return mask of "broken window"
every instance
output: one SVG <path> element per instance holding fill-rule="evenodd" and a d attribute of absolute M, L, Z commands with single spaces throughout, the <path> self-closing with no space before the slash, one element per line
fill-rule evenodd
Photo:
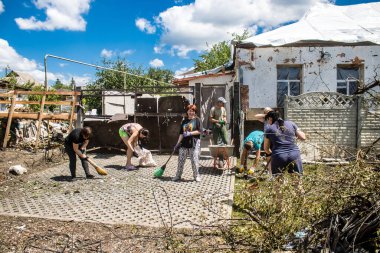
<path fill-rule="evenodd" d="M 299 66 L 278 66 L 277 69 L 277 107 L 284 107 L 285 96 L 296 96 L 301 94 L 301 72 L 302 68 Z"/>
<path fill-rule="evenodd" d="M 359 72 L 360 68 L 357 66 L 338 66 L 337 69 L 337 92 L 340 93 L 347 95 L 353 95 L 357 90 L 359 83 Z"/>

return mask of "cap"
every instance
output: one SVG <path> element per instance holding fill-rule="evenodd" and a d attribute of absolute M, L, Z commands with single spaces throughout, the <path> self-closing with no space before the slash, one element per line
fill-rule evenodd
<path fill-rule="evenodd" d="M 227 102 L 224 97 L 219 97 L 217 101 L 220 102 L 225 103 L 223 104 L 227 103 Z"/>

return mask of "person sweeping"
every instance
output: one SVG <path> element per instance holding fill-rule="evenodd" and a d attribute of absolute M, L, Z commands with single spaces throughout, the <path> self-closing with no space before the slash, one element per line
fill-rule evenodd
<path fill-rule="evenodd" d="M 139 142 L 149 137 L 149 131 L 141 126 L 140 124 L 136 123 L 130 123 L 123 125 L 119 130 L 119 134 L 124 143 L 127 147 L 126 154 L 127 155 L 126 170 L 131 171 L 139 169 L 132 165 L 131 159 L 134 155 L 137 159 L 139 156 L 135 149 Z"/>
<path fill-rule="evenodd" d="M 200 142 L 201 126 L 200 119 L 196 116 L 197 108 L 194 104 L 187 106 L 187 116 L 181 123 L 178 141 L 173 150 L 179 149 L 178 164 L 177 171 L 175 176 L 171 181 L 177 181 L 181 180 L 182 175 L 185 162 L 188 155 L 189 155 L 192 164 L 193 176 L 195 181 L 200 182 L 201 180 L 199 173 Z"/>
<path fill-rule="evenodd" d="M 69 157 L 69 165 L 71 176 L 71 180 L 76 180 L 76 157 L 77 155 L 80 159 L 87 179 L 91 179 L 95 177 L 91 173 L 90 175 L 89 169 L 88 162 L 86 154 L 86 148 L 89 142 L 89 140 L 92 135 L 92 129 L 90 127 L 86 127 L 82 128 L 78 128 L 73 130 L 65 139 L 64 146 L 67 153 Z"/>
<path fill-rule="evenodd" d="M 249 175 L 252 175 L 257 167 L 258 166 L 261 153 L 261 146 L 264 140 L 264 132 L 262 131 L 252 131 L 244 140 L 244 149 L 243 149 L 240 162 L 241 164 L 239 171 L 241 173 L 245 172 Z M 247 159 L 249 151 L 254 149 L 256 153 L 256 155 L 255 160 L 253 165 L 248 171 L 247 168 Z"/>

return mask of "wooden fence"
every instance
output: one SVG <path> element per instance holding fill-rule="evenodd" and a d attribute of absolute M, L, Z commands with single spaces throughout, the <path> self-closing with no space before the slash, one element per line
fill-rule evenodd
<path fill-rule="evenodd" d="M 0 118 L 7 118 L 7 123 L 6 130 L 3 143 L 3 148 L 7 147 L 7 144 L 11 136 L 9 136 L 12 120 L 13 119 L 31 119 L 38 120 L 37 134 L 36 139 L 35 148 L 39 147 L 38 146 L 41 128 L 41 124 L 42 120 L 65 120 L 69 121 L 69 133 L 72 128 L 72 123 L 75 118 L 75 105 L 78 105 L 77 98 L 80 94 L 80 92 L 70 91 L 26 91 L 16 90 L 14 91 L 10 91 L 6 93 L 0 93 L 0 98 L 5 98 L 5 100 L 0 100 L 0 104 L 9 104 L 10 106 L 8 112 L 0 112 Z M 66 105 L 71 106 L 71 113 L 53 113 L 45 112 L 44 107 L 47 105 Z M 15 112 L 15 104 L 34 105 L 40 105 L 40 112 Z M 64 101 L 60 100 L 54 101 L 46 101 L 46 97 L 50 95 L 72 96 L 72 101 Z M 22 95 L 26 96 L 31 95 L 41 95 L 42 97 L 40 101 L 17 100 L 17 95 Z"/>

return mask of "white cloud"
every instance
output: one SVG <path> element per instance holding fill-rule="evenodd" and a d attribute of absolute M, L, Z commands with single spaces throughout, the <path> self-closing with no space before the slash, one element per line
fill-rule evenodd
<path fill-rule="evenodd" d="M 18 54 L 14 48 L 9 45 L 8 41 L 5 40 L 0 38 L 0 67 L 3 68 L 7 66 L 7 65 L 12 69 L 22 71 L 31 71 L 37 69 L 37 64 L 34 60 L 30 60 Z"/>
<path fill-rule="evenodd" d="M 180 68 L 180 69 L 175 71 L 175 76 L 177 76 L 182 75 L 182 74 L 194 69 L 194 67 L 189 67 L 191 68 L 182 67 L 184 68 Z"/>
<path fill-rule="evenodd" d="M 90 2 L 93 0 L 70 0 L 72 1 L 64 0 L 36 0 L 32 3 L 39 9 L 45 9 L 46 19 L 47 20 L 43 21 L 36 19 L 36 17 L 32 16 L 29 18 L 16 18 L 15 20 L 20 29 L 27 30 L 46 30 L 51 31 L 59 29 L 67 30 L 80 31 L 85 31 L 86 27 L 86 22 L 82 16 L 88 12 L 90 8 Z"/>
<path fill-rule="evenodd" d="M 14 48 L 10 46 L 6 40 L 0 38 L 0 55 L 3 57 L 0 57 L 0 68 L 9 67 L 11 70 L 23 72 L 27 73 L 33 76 L 39 83 L 43 84 L 45 79 L 44 71 L 41 65 L 38 64 L 33 60 L 28 59 L 18 54 Z M 55 74 L 51 73 L 48 73 L 48 80 L 55 80 L 56 78 Z"/>
<path fill-rule="evenodd" d="M 121 52 L 120 53 L 121 56 L 125 56 L 130 55 L 134 53 L 134 50 L 128 49 L 130 50 L 125 50 Z"/>
<path fill-rule="evenodd" d="M 207 49 L 207 44 L 211 45 L 220 41 L 232 39 L 232 33 L 242 34 L 246 28 L 254 35 L 258 28 L 269 30 L 274 28 L 282 24 L 300 19 L 309 8 L 318 2 L 326 2 L 329 0 L 297 0 L 293 1 L 283 0 L 233 0 L 195 0 L 195 2 L 187 5 L 172 7 L 160 13 L 157 17 L 153 18 L 155 23 L 162 31 L 160 40 L 160 44 L 166 44 L 170 51 L 185 58 L 189 52 L 193 50 L 199 51 Z M 144 24 L 150 21 L 145 20 Z"/>
<path fill-rule="evenodd" d="M 31 60 L 24 57 L 17 53 L 15 49 L 9 45 L 8 41 L 0 38 L 0 68 L 3 69 L 8 67 L 12 70 L 27 73 L 33 76 L 39 83 L 43 84 L 45 79 L 45 74 L 44 70 L 43 65 L 38 63 L 34 60 Z M 87 73 L 82 76 L 71 75 L 58 73 L 54 73 L 48 72 L 47 75 L 48 81 L 54 81 L 58 78 L 64 83 L 70 83 L 72 76 L 78 85 L 84 85 L 93 79 Z M 61 63 L 61 64 L 66 65 L 65 63 Z"/>
<path fill-rule="evenodd" d="M 93 81 L 93 78 L 87 74 L 86 74 L 82 76 L 72 76 L 74 79 L 77 87 L 78 86 L 84 86 Z M 68 84 L 69 82 L 70 84 L 71 79 L 70 77 Z"/>
<path fill-rule="evenodd" d="M 150 66 L 154 67 L 155 68 L 163 67 L 164 65 L 163 61 L 159 59 L 155 58 L 157 59 L 152 60 L 149 62 Z"/>
<path fill-rule="evenodd" d="M 154 34 L 156 31 L 156 27 L 151 24 L 150 21 L 147 20 L 143 18 L 138 18 L 137 20 L 136 18 L 135 24 L 139 29 L 140 30 L 149 34 Z"/>
<path fill-rule="evenodd" d="M 114 55 L 114 51 L 112 50 L 103 49 L 100 54 L 100 56 L 106 58 L 110 58 Z"/>
<path fill-rule="evenodd" d="M 70 84 L 73 77 L 76 86 L 84 86 L 93 81 L 93 78 L 88 74 L 84 74 L 80 76 L 76 75 L 68 74 L 57 74 L 57 76 L 63 84 Z"/>
<path fill-rule="evenodd" d="M 68 64 L 64 63 L 59 63 L 60 68 L 61 67 L 64 67 Z"/>
<path fill-rule="evenodd" d="M 4 6 L 2 1 L 0 0 L 0 15 L 3 11 L 4 13 Z"/>
<path fill-rule="evenodd" d="M 118 50 L 114 50 L 102 49 L 100 56 L 106 58 L 110 58 L 118 55 L 124 57 L 130 55 L 134 53 L 134 50 L 130 50 L 132 49 L 122 51 Z"/>

